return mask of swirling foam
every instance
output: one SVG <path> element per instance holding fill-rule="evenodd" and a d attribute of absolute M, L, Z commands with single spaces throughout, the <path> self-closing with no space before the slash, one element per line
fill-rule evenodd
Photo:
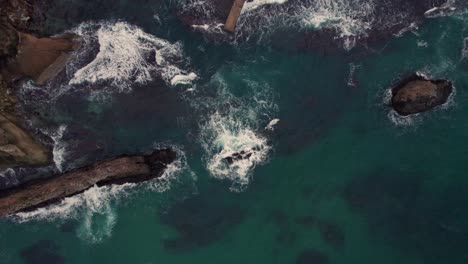
<path fill-rule="evenodd" d="M 265 83 L 244 79 L 244 83 L 249 90 L 246 96 L 237 97 L 230 93 L 228 85 L 224 79 L 222 73 L 218 72 L 212 80 L 212 84 L 218 88 L 218 94 L 212 102 L 207 102 L 210 109 L 217 109 L 211 113 L 208 118 L 200 123 L 200 142 L 205 152 L 206 168 L 213 177 L 220 179 L 226 179 L 232 182 L 231 191 L 241 191 L 247 186 L 251 179 L 253 169 L 257 166 L 266 162 L 272 148 L 269 143 L 267 136 L 262 133 L 268 126 L 269 121 L 271 129 L 279 120 L 267 118 L 277 112 L 277 106 L 274 102 L 270 87 Z M 242 159 L 235 159 L 229 162 L 229 158 L 240 154 L 244 155 Z"/>
<path fill-rule="evenodd" d="M 171 43 L 168 41 L 154 36 L 131 24 L 124 22 L 111 23 L 105 22 L 98 23 L 98 31 L 94 30 L 96 23 L 84 23 L 73 31 L 87 38 L 97 38 L 99 45 L 99 52 L 94 60 L 74 73 L 74 75 L 69 84 L 75 84 L 107 82 L 123 91 L 128 91 L 133 83 L 144 84 L 152 80 L 155 75 L 158 75 L 170 84 L 172 78 L 177 75 L 184 75 L 189 73 L 176 66 L 173 62 L 182 58 L 182 47 L 180 43 Z"/>

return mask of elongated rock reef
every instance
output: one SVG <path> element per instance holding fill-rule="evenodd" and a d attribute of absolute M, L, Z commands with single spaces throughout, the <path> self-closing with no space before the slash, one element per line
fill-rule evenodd
<path fill-rule="evenodd" d="M 100 186 L 111 184 L 121 184 L 131 182 L 141 182 L 160 177 L 168 165 L 176 159 L 176 154 L 173 150 L 167 149 L 155 150 L 151 155 L 124 156 L 105 161 L 102 161 L 87 167 L 81 168 L 53 177 L 23 184 L 6 190 L 0 191 L 0 217 L 4 217 L 19 212 L 45 206 L 71 196 L 81 193 L 95 185 Z"/>

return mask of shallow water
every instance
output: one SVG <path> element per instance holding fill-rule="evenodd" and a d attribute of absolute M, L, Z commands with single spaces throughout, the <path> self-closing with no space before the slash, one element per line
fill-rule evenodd
<path fill-rule="evenodd" d="M 95 21 L 96 30 L 122 26 L 130 30 L 116 32 L 129 41 L 121 41 L 105 30 L 106 36 L 119 45 L 111 45 L 105 67 L 118 72 L 93 81 L 71 82 L 80 68 L 87 67 L 84 79 L 99 71 L 99 67 L 89 67 L 98 52 L 99 38 L 91 38 L 75 64 L 68 67 L 67 73 L 41 92 L 31 84 L 22 88 L 24 97 L 35 98 L 24 103 L 24 111 L 38 111 L 44 120 L 33 122 L 56 137 L 57 159 L 64 170 L 114 155 L 147 151 L 159 146 L 173 146 L 179 150 L 180 159 L 161 179 L 134 186 L 94 188 L 79 196 L 47 209 L 17 216 L 0 222 L 0 263 L 368 263 L 466 263 L 468 259 L 466 248 L 468 229 L 466 162 L 467 114 L 468 60 L 463 55 L 464 41 L 468 36 L 468 19 L 466 11 L 428 19 L 419 27 L 366 48 L 345 46 L 337 50 L 297 50 L 294 45 L 274 44 L 270 41 L 259 42 L 255 39 L 220 42 L 212 41 L 184 27 L 174 18 L 172 10 L 179 3 L 158 1 L 82 1 L 60 0 L 49 11 L 48 33 L 53 34 L 76 29 L 85 22 Z M 398 117 L 386 105 L 388 88 L 402 77 L 416 71 L 434 78 L 447 78 L 453 82 L 456 91 L 449 103 L 430 112 L 407 118 Z M 161 78 L 161 69 L 174 66 L 185 74 L 193 72 L 198 77 L 188 83 L 171 86 L 170 78 Z M 254 151 L 250 160 L 228 167 L 221 160 L 226 154 L 243 151 Z M 163 64 L 155 61 L 159 50 L 176 44 L 181 48 Z M 291 36 L 302 31 L 302 27 L 288 28 Z M 128 53 L 141 58 L 122 61 Z M 269 33 L 262 37 L 276 37 Z M 164 42 L 155 44 L 156 38 Z"/>

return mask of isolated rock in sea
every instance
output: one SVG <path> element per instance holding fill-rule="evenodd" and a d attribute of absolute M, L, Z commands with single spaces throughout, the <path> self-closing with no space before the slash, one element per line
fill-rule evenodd
<path fill-rule="evenodd" d="M 155 150 L 151 155 L 124 156 L 115 158 L 111 160 L 102 161 L 92 165 L 74 170 L 51 178 L 41 179 L 23 184 L 12 188 L 0 191 L 0 217 L 4 217 L 21 211 L 38 208 L 61 200 L 61 199 L 81 193 L 95 185 L 99 186 L 111 184 L 118 184 L 140 182 L 160 177 L 163 173 L 168 164 L 172 163 L 176 158 L 176 153 L 170 149 Z"/>
<path fill-rule="evenodd" d="M 448 99 L 453 90 L 451 82 L 447 80 L 431 80 L 416 74 L 399 83 L 397 86 L 392 89 L 392 95 L 391 104 L 394 110 L 399 114 L 404 116 L 427 111 L 445 103 Z"/>

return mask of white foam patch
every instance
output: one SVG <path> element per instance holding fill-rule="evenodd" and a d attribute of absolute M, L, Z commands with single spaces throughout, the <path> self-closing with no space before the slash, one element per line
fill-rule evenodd
<path fill-rule="evenodd" d="M 39 208 L 29 212 L 23 212 L 13 215 L 12 219 L 19 223 L 34 221 L 48 221 L 53 222 L 73 219 L 78 220 L 79 224 L 77 236 L 90 243 L 99 243 L 112 235 L 112 231 L 117 221 L 118 217 L 116 209 L 121 201 L 125 201 L 138 190 L 137 187 L 152 192 L 163 192 L 169 190 L 174 182 L 177 182 L 181 173 L 187 173 L 192 181 L 197 178 L 188 165 L 186 159 L 184 152 L 176 146 L 169 146 L 177 152 L 177 158 L 172 164 L 168 165 L 162 176 L 142 183 L 126 183 L 121 185 L 95 186 L 85 191 L 84 193 L 65 198 L 59 203 Z"/>
<path fill-rule="evenodd" d="M 54 163 L 58 170 L 61 172 L 63 171 L 63 166 L 65 161 L 66 155 L 66 143 L 62 141 L 62 139 L 63 135 L 66 130 L 67 126 L 65 125 L 61 125 L 57 130 L 57 131 L 52 134 L 51 137 L 54 143 L 53 150 L 53 157 Z"/>
<path fill-rule="evenodd" d="M 193 72 L 186 75 L 182 74 L 181 74 L 174 76 L 171 80 L 171 85 L 174 86 L 181 84 L 184 85 L 193 83 L 191 82 L 199 77 L 194 73 Z"/>
<path fill-rule="evenodd" d="M 95 186 L 81 194 L 63 199 L 59 204 L 43 207 L 30 212 L 24 212 L 14 215 L 14 219 L 21 223 L 33 220 L 53 221 L 74 218 L 80 220 L 80 225 L 78 229 L 78 236 L 90 243 L 97 243 L 110 236 L 113 228 L 116 222 L 117 217 L 112 205 L 116 200 L 125 197 L 126 192 L 137 184 L 124 184 L 122 185 L 115 185 L 99 187 Z"/>
<path fill-rule="evenodd" d="M 434 7 L 426 11 L 424 14 L 426 17 L 431 18 L 439 17 L 443 16 L 447 16 L 451 14 L 458 9 L 454 6 L 457 2 L 457 0 L 448 0 L 442 5 L 438 7 Z"/>
<path fill-rule="evenodd" d="M 267 136 L 260 132 L 268 126 L 264 122 L 271 122 L 271 128 L 280 120 L 272 120 L 268 116 L 276 115 L 278 109 L 271 89 L 267 83 L 252 80 L 250 76 L 236 76 L 241 72 L 246 72 L 244 67 L 239 69 L 235 67 L 227 71 L 219 71 L 212 79 L 212 85 L 218 89 L 218 94 L 212 101 L 202 102 L 204 108 L 215 109 L 206 120 L 202 120 L 200 124 L 200 136 L 199 140 L 205 152 L 204 158 L 207 169 L 212 176 L 218 179 L 225 179 L 232 182 L 231 191 L 241 191 L 245 189 L 250 181 L 255 167 L 266 162 L 272 149 L 269 144 Z M 242 79 L 245 90 L 244 96 L 234 96 L 229 90 L 228 84 L 224 78 L 224 74 L 231 74 Z M 268 121 L 263 118 L 268 118 Z"/>
<path fill-rule="evenodd" d="M 214 177 L 221 179 L 227 179 L 232 180 L 235 184 L 234 189 L 240 188 L 241 189 L 249 183 L 251 170 L 258 164 L 265 162 L 271 148 L 267 143 L 267 138 L 259 134 L 251 127 L 240 120 L 230 116 L 224 116 L 217 112 L 211 116 L 210 120 L 204 125 L 202 133 L 207 137 L 203 141 L 202 145 L 206 151 L 211 156 L 207 163 L 207 168 Z M 236 160 L 230 165 L 225 159 L 242 152 L 247 153 L 249 157 Z"/>
<path fill-rule="evenodd" d="M 273 131 L 275 126 L 280 122 L 280 119 L 279 119 L 275 118 L 277 119 L 272 119 L 269 123 L 265 128 L 267 130 Z"/>
<path fill-rule="evenodd" d="M 283 4 L 287 2 L 289 0 L 252 0 L 254 1 L 246 2 L 243 7 L 242 12 L 247 12 L 252 11 L 262 6 L 266 5 L 279 4 Z"/>
<path fill-rule="evenodd" d="M 125 22 L 110 23 L 106 22 L 98 23 L 84 23 L 72 32 L 82 35 L 86 43 L 90 43 L 92 38 L 97 38 L 99 45 L 99 52 L 92 62 L 76 71 L 69 83 L 70 85 L 103 82 L 108 83 L 120 92 L 130 91 L 133 83 L 144 84 L 152 80 L 154 77 L 159 76 L 168 83 L 177 75 L 189 74 L 174 63 L 177 61 L 181 61 L 183 56 L 182 51 L 182 47 L 180 43 L 171 43 L 168 41 L 152 35 L 135 26 Z"/>
<path fill-rule="evenodd" d="M 344 48 L 349 49 L 353 48 L 355 44 L 356 38 L 366 34 L 367 31 L 371 28 L 373 20 L 373 16 L 375 5 L 373 0 L 364 1 L 360 0 L 317 0 L 311 5 L 303 8 L 301 13 L 303 25 L 315 28 L 322 28 L 326 27 L 336 29 L 339 33 L 340 38 L 344 39 Z"/>

